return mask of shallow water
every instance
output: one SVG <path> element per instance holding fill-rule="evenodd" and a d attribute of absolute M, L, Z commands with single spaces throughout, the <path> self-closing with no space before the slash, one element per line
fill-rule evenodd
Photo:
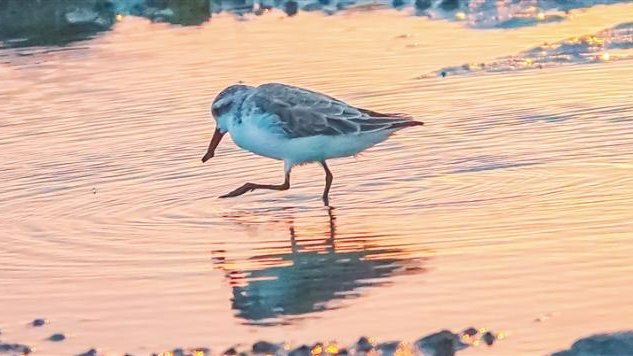
<path fill-rule="evenodd" d="M 410 340 L 443 328 L 459 330 L 472 325 L 504 331 L 508 337 L 492 349 L 472 349 L 461 354 L 531 355 L 560 350 L 582 335 L 632 328 L 633 213 L 633 62 L 626 60 L 501 73 L 416 79 L 422 74 L 460 63 L 485 62 L 545 43 L 596 32 L 630 20 L 632 5 L 614 5 L 581 11 L 565 22 L 515 30 L 480 31 L 388 10 L 343 13 L 329 17 L 307 12 L 290 19 L 274 12 L 247 22 L 223 15 L 199 27 L 177 27 L 128 16 L 98 37 L 60 47 L 35 47 L 0 50 L 0 148 L 3 157 L 0 169 L 0 280 L 3 338 L 33 344 L 43 355 L 71 354 L 96 346 L 108 351 L 142 353 L 182 346 L 209 345 L 217 349 L 260 339 L 303 342 L 334 339 L 349 343 L 361 335 Z M 199 163 L 214 127 L 208 107 L 218 90 L 239 80 L 252 84 L 275 81 L 308 87 L 377 111 L 410 113 L 426 122 L 424 127 L 406 130 L 360 156 L 330 162 L 335 177 L 329 210 L 321 205 L 322 173 L 316 164 L 296 168 L 288 192 L 255 192 L 229 201 L 215 198 L 247 181 L 278 183 L 282 178 L 282 164 L 243 152 L 226 139 L 208 164 Z M 28 328 L 28 321 L 43 316 L 51 322 L 45 330 Z M 41 340 L 58 330 L 67 333 L 68 340 L 54 344 Z"/>

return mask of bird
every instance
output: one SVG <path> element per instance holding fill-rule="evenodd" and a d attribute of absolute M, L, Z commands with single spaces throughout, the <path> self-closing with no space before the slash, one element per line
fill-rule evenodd
<path fill-rule="evenodd" d="M 237 146 L 252 153 L 284 162 L 284 182 L 280 184 L 268 184 L 246 183 L 234 190 L 218 198 L 236 197 L 258 189 L 283 191 L 290 189 L 290 173 L 294 166 L 310 163 L 319 163 L 325 171 L 325 186 L 322 196 L 323 204 L 329 207 L 329 193 L 334 176 L 325 162 L 330 159 L 353 156 L 383 141 L 396 132 L 404 128 L 424 125 L 424 123 L 404 114 L 382 113 L 353 106 L 333 97 L 314 91 L 290 85 L 278 83 L 268 83 L 255 86 L 241 84 L 229 85 L 217 95 L 211 105 L 211 113 L 216 122 L 216 127 L 207 150 L 202 159 L 203 164 L 213 157 L 216 149 L 224 135 L 228 132 Z"/>

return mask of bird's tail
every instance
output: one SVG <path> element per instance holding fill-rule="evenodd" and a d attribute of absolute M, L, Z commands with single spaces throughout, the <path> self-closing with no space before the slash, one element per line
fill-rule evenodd
<path fill-rule="evenodd" d="M 424 123 L 420 121 L 415 120 L 415 118 L 407 114 L 401 113 L 384 113 L 385 116 L 395 119 L 405 119 L 402 121 L 397 121 L 390 125 L 393 128 L 403 128 L 407 127 L 420 126 L 424 125 Z"/>
<path fill-rule="evenodd" d="M 364 119 L 362 124 L 368 125 L 366 124 L 385 127 L 385 125 L 390 129 L 399 129 L 407 127 L 418 126 L 424 125 L 424 123 L 416 120 L 411 116 L 407 114 L 401 113 L 382 113 L 369 110 L 365 109 L 358 109 L 369 116 L 371 118 L 368 120 Z"/>
<path fill-rule="evenodd" d="M 412 119 L 407 121 L 406 121 L 395 122 L 389 126 L 392 128 L 403 128 L 407 127 L 420 126 L 424 125 L 424 123 L 420 121 L 416 121 Z"/>

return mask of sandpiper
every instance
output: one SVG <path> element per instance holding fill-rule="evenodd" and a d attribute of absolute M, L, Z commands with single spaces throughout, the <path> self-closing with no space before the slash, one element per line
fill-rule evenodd
<path fill-rule="evenodd" d="M 247 183 L 219 198 L 225 198 L 238 196 L 255 189 L 286 190 L 290 188 L 290 173 L 293 166 L 313 162 L 319 162 L 325 172 L 325 187 L 322 198 L 326 206 L 330 204 L 328 198 L 333 176 L 326 163 L 327 159 L 353 156 L 385 140 L 396 131 L 408 127 L 424 125 L 406 115 L 382 113 L 356 107 L 324 94 L 288 85 L 276 83 L 268 83 L 256 87 L 238 84 L 230 86 L 220 92 L 212 103 L 211 110 L 216 122 L 216 128 L 206 153 L 202 159 L 203 163 L 213 157 L 214 153 L 224 134 L 229 132 L 233 140 L 239 147 L 259 155 L 284 161 L 285 181 L 279 185 Z"/>

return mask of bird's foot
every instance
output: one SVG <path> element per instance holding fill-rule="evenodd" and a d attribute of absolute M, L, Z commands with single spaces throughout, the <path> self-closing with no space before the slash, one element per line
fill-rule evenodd
<path fill-rule="evenodd" d="M 245 184 L 238 188 L 228 193 L 218 197 L 221 198 L 226 198 L 239 196 L 244 194 L 250 191 L 252 191 L 256 189 L 256 185 L 255 185 L 251 183 L 245 183 Z"/>

